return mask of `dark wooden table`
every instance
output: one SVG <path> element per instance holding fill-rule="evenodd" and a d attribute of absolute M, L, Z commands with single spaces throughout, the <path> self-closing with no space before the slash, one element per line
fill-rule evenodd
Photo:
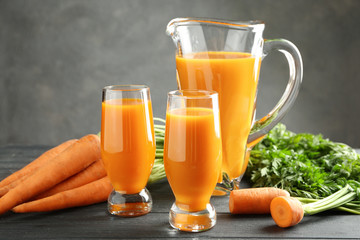
<path fill-rule="evenodd" d="M 169 184 L 165 180 L 148 186 L 153 198 L 153 211 L 147 215 L 135 218 L 122 218 L 113 216 L 107 213 L 106 203 L 45 213 L 35 213 L 17 214 L 10 212 L 0 216 L 0 239 L 101 239 L 164 238 L 215 238 L 258 239 L 262 238 L 273 239 L 360 239 L 360 216 L 337 212 L 325 213 L 312 216 L 305 216 L 301 223 L 292 228 L 284 229 L 277 227 L 269 215 L 230 215 L 228 209 L 228 197 L 215 197 L 211 200 L 217 211 L 217 224 L 213 229 L 200 233 L 190 233 L 182 232 L 172 229 L 168 222 L 168 212 L 174 200 Z M 0 148 L 0 175 L 1 179 L 28 163 L 47 149 L 49 147 L 37 146 L 7 146 Z"/>

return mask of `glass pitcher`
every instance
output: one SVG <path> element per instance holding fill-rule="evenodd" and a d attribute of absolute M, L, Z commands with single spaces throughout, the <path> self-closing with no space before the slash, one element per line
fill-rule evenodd
<path fill-rule="evenodd" d="M 263 21 L 230 21 L 214 19 L 186 18 L 177 18 L 170 21 L 167 26 L 166 32 L 172 39 L 176 47 L 176 63 L 178 88 L 182 90 L 189 89 L 211 90 L 219 92 L 219 99 L 223 157 L 221 174 L 219 172 L 219 182 L 213 195 L 223 195 L 234 189 L 238 189 L 242 177 L 246 169 L 251 148 L 265 136 L 284 116 L 294 103 L 301 84 L 303 68 L 301 56 L 295 45 L 285 39 L 277 39 L 271 40 L 263 39 L 262 35 L 265 25 Z M 262 60 L 271 52 L 276 50 L 284 54 L 288 62 L 290 77 L 285 91 L 276 106 L 264 117 L 259 120 L 255 120 L 256 98 L 259 73 Z"/>

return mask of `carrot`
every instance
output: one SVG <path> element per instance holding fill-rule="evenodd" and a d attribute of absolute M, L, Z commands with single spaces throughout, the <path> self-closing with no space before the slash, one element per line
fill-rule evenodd
<path fill-rule="evenodd" d="M 263 214 L 270 213 L 270 204 L 273 198 L 280 196 L 291 196 L 288 192 L 284 190 L 272 187 L 265 187 L 261 188 L 254 188 L 235 190 L 231 191 L 229 201 L 229 209 L 232 214 Z"/>
<path fill-rule="evenodd" d="M 297 224 L 303 219 L 304 213 L 303 207 L 301 203 L 298 199 L 292 197 L 288 197 L 280 196 L 273 199 L 270 206 L 271 211 L 271 215 L 273 219 L 278 226 L 283 228 L 293 226 Z"/>
<path fill-rule="evenodd" d="M 106 172 L 103 166 L 103 162 L 99 159 L 82 171 L 78 173 L 58 184 L 52 188 L 38 195 L 34 198 L 34 200 L 44 198 L 55 194 L 61 192 L 75 188 L 97 180 L 106 176 Z"/>
<path fill-rule="evenodd" d="M 270 207 L 271 211 L 271 215 L 273 219 L 278 226 L 283 228 L 293 226 L 299 223 L 303 218 L 304 214 L 311 215 L 325 211 L 334 209 L 346 211 L 356 214 L 360 214 L 360 211 L 357 211 L 357 209 L 352 209 L 353 205 L 346 205 L 354 200 L 357 196 L 356 192 L 352 189 L 350 185 L 346 184 L 344 187 L 332 194 L 324 198 L 320 199 L 299 198 L 287 197 L 277 197 L 272 200 Z"/>
<path fill-rule="evenodd" d="M 29 176 L 23 182 L 12 189 L 2 197 L 0 199 L 0 214 L 4 213 L 16 206 L 49 189 L 71 176 L 79 172 L 100 158 L 100 142 L 97 135 L 89 134 L 77 141 L 53 159 Z"/>
<path fill-rule="evenodd" d="M 15 187 L 26 179 L 28 175 L 24 175 L 22 176 L 10 183 L 0 188 L 0 197 L 6 194 L 7 192 Z M 36 171 L 35 169 L 34 171 Z"/>
<path fill-rule="evenodd" d="M 27 175 L 42 166 L 47 162 L 49 161 L 65 150 L 67 148 L 73 144 L 76 140 L 77 139 L 72 139 L 67 141 L 66 141 L 59 145 L 46 151 L 37 158 L 25 166 L 21 169 L 13 173 L 4 179 L 0 182 L 0 188 L 5 186 L 13 182 L 22 177 Z"/>
<path fill-rule="evenodd" d="M 19 205 L 12 209 L 12 211 L 17 213 L 34 212 L 40 212 L 51 211 L 73 207 L 84 206 L 101 202 L 106 201 L 113 188 L 110 181 L 106 176 L 100 179 L 79 187 L 73 189 L 58 193 L 54 195 L 48 197 L 33 201 L 24 203 Z"/>

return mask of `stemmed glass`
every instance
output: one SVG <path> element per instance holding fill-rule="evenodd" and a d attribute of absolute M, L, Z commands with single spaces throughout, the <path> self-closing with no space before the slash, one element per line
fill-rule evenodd
<path fill-rule="evenodd" d="M 138 216 L 146 214 L 150 212 L 152 208 L 152 199 L 149 191 L 145 188 L 154 163 L 156 146 L 155 143 L 152 108 L 149 87 L 142 85 L 116 85 L 103 88 L 102 95 L 101 143 L 101 149 L 102 159 L 108 176 L 113 186 L 114 190 L 109 196 L 108 201 L 108 210 L 111 214 L 126 217 Z"/>
<path fill-rule="evenodd" d="M 213 91 L 191 90 L 171 91 L 168 95 L 166 118 L 164 150 L 164 161 L 165 171 L 170 185 L 176 199 L 170 210 L 169 219 L 170 225 L 175 228 L 184 231 L 197 232 L 207 230 L 213 227 L 216 222 L 216 213 L 215 209 L 210 202 L 210 199 L 221 173 L 222 153 L 219 117 L 218 94 Z"/>

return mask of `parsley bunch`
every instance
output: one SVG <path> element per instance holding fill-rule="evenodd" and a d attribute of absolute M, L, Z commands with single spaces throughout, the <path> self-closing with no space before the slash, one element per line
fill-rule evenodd
<path fill-rule="evenodd" d="M 353 148 L 341 143 L 336 143 L 324 138 L 320 135 L 314 135 L 306 133 L 296 134 L 287 130 L 284 124 L 278 124 L 262 141 L 253 148 L 245 176 L 251 181 L 254 187 L 260 187 L 271 186 L 281 188 L 287 190 L 292 196 L 313 199 L 320 199 L 331 195 L 349 185 L 352 192 L 355 192 L 355 199 L 350 202 L 358 205 L 355 207 L 360 209 L 360 156 Z"/>

